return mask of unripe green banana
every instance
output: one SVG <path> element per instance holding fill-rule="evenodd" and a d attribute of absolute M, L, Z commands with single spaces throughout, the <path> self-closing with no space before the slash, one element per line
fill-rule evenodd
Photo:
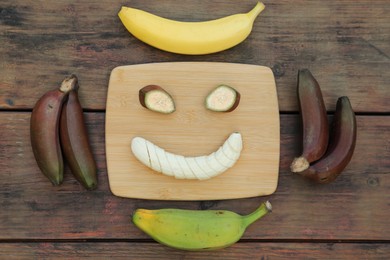
<path fill-rule="evenodd" d="M 33 109 L 30 122 L 30 130 L 31 144 L 34 155 L 38 165 L 43 174 L 55 185 L 59 185 L 63 180 L 63 160 L 59 137 L 59 124 L 62 106 L 70 91 L 74 89 L 77 83 L 77 78 L 73 75 L 64 79 L 60 87 L 46 93 L 38 100 Z"/>
<path fill-rule="evenodd" d="M 177 249 L 194 251 L 199 250 L 210 250 L 223 248 L 231 245 L 237 242 L 241 237 L 248 226 L 265 215 L 273 209 L 269 201 L 261 204 L 259 208 L 250 214 L 245 216 L 240 215 L 234 212 L 225 210 L 197 210 L 165 209 L 152 210 L 142 209 L 137 209 L 132 218 L 133 223 L 139 228 L 149 235 L 155 240 L 160 243 Z"/>

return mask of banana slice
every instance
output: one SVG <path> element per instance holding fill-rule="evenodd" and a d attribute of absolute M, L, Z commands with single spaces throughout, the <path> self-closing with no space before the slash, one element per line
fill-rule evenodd
<path fill-rule="evenodd" d="M 168 152 L 147 140 L 140 137 L 134 137 L 131 144 L 131 148 L 134 155 L 140 162 L 152 169 L 165 175 L 174 177 L 178 179 L 191 179 L 206 180 L 214 177 L 224 172 L 235 164 L 239 158 L 242 150 L 242 138 L 240 133 L 235 132 L 231 134 L 221 147 L 217 151 L 205 156 L 190 157 L 186 157 Z"/>
<path fill-rule="evenodd" d="M 237 151 L 235 152 L 240 153 L 243 147 L 241 134 L 237 133 L 233 133 L 230 137 L 229 139 L 228 137 L 227 143 L 233 151 Z"/>
<path fill-rule="evenodd" d="M 149 156 L 150 166 L 152 169 L 158 172 L 162 172 L 158 157 L 157 156 L 155 148 L 155 145 L 149 141 L 146 140 L 147 150 Z"/>
<path fill-rule="evenodd" d="M 212 170 L 216 172 L 221 173 L 227 170 L 229 168 L 223 165 L 218 161 L 216 155 L 215 157 L 215 152 L 211 154 L 206 158 L 207 163 Z"/>
<path fill-rule="evenodd" d="M 197 156 L 199 157 L 195 157 L 195 160 L 199 166 L 208 177 L 209 178 L 210 178 L 217 172 L 219 173 L 220 171 L 216 171 L 210 167 L 208 163 L 207 162 L 207 156 Z"/>
<path fill-rule="evenodd" d="M 233 161 L 237 158 L 235 158 L 238 153 L 234 151 L 230 148 L 228 143 L 226 143 L 228 142 L 224 143 L 222 147 L 220 148 L 225 156 L 231 160 L 233 160 Z"/>
<path fill-rule="evenodd" d="M 161 168 L 161 172 L 164 172 L 164 174 L 170 176 L 174 176 L 174 172 L 171 167 L 167 159 L 165 150 L 157 146 L 154 146 Z"/>
<path fill-rule="evenodd" d="M 197 179 L 202 180 L 209 179 L 209 178 L 205 173 L 200 167 L 196 161 L 195 157 L 185 157 L 186 161 L 190 167 L 192 171 L 196 177 Z"/>
<path fill-rule="evenodd" d="M 131 147 L 133 153 L 137 159 L 145 165 L 149 167 L 151 167 L 151 165 L 148 151 L 147 149 L 146 140 L 140 137 L 136 137 L 132 140 Z M 136 153 L 133 151 L 137 151 Z"/>
<path fill-rule="evenodd" d="M 221 148 L 219 150 L 215 152 L 215 156 L 218 161 L 219 162 L 224 166 L 228 168 L 232 167 L 233 164 L 234 166 L 235 161 L 232 160 L 227 157 L 223 152 Z"/>
<path fill-rule="evenodd" d="M 171 167 L 173 172 L 173 176 L 178 179 L 186 179 L 186 175 L 185 174 L 181 168 L 179 163 L 178 162 L 176 158 L 177 157 L 175 154 L 169 153 L 167 151 L 166 155 L 168 162 Z"/>
<path fill-rule="evenodd" d="M 182 155 L 178 155 L 171 153 L 172 156 L 176 159 L 179 164 L 179 165 L 182 170 L 182 174 L 179 176 L 175 176 L 176 178 L 181 179 L 195 179 L 196 177 L 192 171 L 186 160 L 186 158 Z"/>

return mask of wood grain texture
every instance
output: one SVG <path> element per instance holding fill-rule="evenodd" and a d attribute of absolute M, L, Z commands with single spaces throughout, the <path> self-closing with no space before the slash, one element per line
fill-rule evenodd
<path fill-rule="evenodd" d="M 158 244 L 154 242 L 148 243 L 133 242 L 102 242 L 96 243 L 92 242 L 70 243 L 52 243 L 48 242 L 19 244 L 15 243 L 0 244 L 0 258 L 23 260 L 38 259 L 82 259 L 89 258 L 98 260 L 103 259 L 170 259 L 174 260 L 179 259 L 207 259 L 211 260 L 222 259 L 230 260 L 245 259 L 277 259 L 281 260 L 290 259 L 319 259 L 350 260 L 361 259 L 380 260 L 387 259 L 390 254 L 390 248 L 387 244 L 381 243 L 274 243 L 261 242 L 247 243 L 238 243 L 230 247 L 221 250 L 202 252 L 189 252 L 172 249 Z"/>
<path fill-rule="evenodd" d="M 39 171 L 34 160 L 29 141 L 29 124 L 30 112 L 1 112 L 0 119 L 0 164 L 0 240 L 17 239 L 144 239 L 148 237 L 130 223 L 130 217 L 135 208 L 163 208 L 170 207 L 190 209 L 226 209 L 242 214 L 250 213 L 264 200 L 270 200 L 273 206 L 273 212 L 249 227 L 244 235 L 244 239 L 257 239 L 278 240 L 285 239 L 328 240 L 332 241 L 345 240 L 369 241 L 374 240 L 390 240 L 389 231 L 390 224 L 388 216 L 390 196 L 389 192 L 390 154 L 390 122 L 386 116 L 357 116 L 358 134 L 355 153 L 350 164 L 334 183 L 323 185 L 314 184 L 290 173 L 289 166 L 293 157 L 299 154 L 299 134 L 300 130 L 299 117 L 295 115 L 281 115 L 281 138 L 280 175 L 279 182 L 276 192 L 270 196 L 236 200 L 193 202 L 126 199 L 113 196 L 109 189 L 105 160 L 104 113 L 85 113 L 88 130 L 90 135 L 93 153 L 97 160 L 99 185 L 97 191 L 86 191 L 73 177 L 66 168 L 64 183 L 58 187 L 53 187 Z"/>
<path fill-rule="evenodd" d="M 256 2 L 246 0 L 242 1 L 170 0 L 159 1 L 145 0 L 119 1 L 99 0 L 83 1 L 67 0 L 49 1 L 1 0 L 0 5 L 0 259 L 73 259 L 89 257 L 95 259 L 205 259 L 303 259 L 390 259 L 390 228 L 389 213 L 390 135 L 390 71 L 390 6 L 387 0 L 335 1 L 308 0 L 296 1 L 289 0 L 271 1 L 265 0 L 266 10 L 255 20 L 253 31 L 244 42 L 224 52 L 201 56 L 176 55 L 158 50 L 143 43 L 131 36 L 120 22 L 116 14 L 122 5 L 129 5 L 169 18 L 187 21 L 202 21 L 250 10 Z M 157 62 L 172 62 L 176 61 L 200 61 L 242 63 L 271 67 L 275 78 L 279 102 L 281 129 L 279 180 L 276 192 L 269 196 L 246 199 L 218 201 L 162 201 L 118 198 L 109 191 L 105 151 L 105 113 L 108 83 L 111 70 L 118 66 Z M 29 121 L 31 108 L 42 94 L 56 87 L 71 73 L 77 74 L 81 85 L 80 98 L 85 111 L 93 152 L 98 164 L 99 187 L 96 191 L 88 192 L 77 182 L 66 167 L 64 184 L 54 188 L 39 171 L 32 154 L 29 138 Z M 288 172 L 292 157 L 299 155 L 301 130 L 296 93 L 297 70 L 308 67 L 320 83 L 328 112 L 333 112 L 338 96 L 348 95 L 357 114 L 358 133 L 356 150 L 350 164 L 334 183 L 326 185 L 314 184 Z M 137 208 L 159 208 L 172 207 L 190 209 L 227 209 L 242 214 L 249 213 L 265 199 L 270 199 L 275 211 L 248 228 L 241 242 L 224 250 L 206 253 L 177 251 L 157 244 L 130 223 L 130 215 Z"/>
<path fill-rule="evenodd" d="M 298 111 L 298 106 L 295 93 L 297 69 L 308 67 L 322 86 L 326 106 L 329 111 L 334 111 L 336 101 L 339 96 L 348 95 L 356 112 L 389 112 L 390 95 L 388 89 L 390 77 L 388 68 L 390 64 L 389 54 L 390 30 L 390 7 L 385 0 L 345 1 L 264 1 L 266 9 L 255 22 L 252 33 L 244 42 L 229 50 L 211 55 L 199 56 L 186 56 L 167 53 L 146 45 L 133 37 L 124 28 L 117 16 L 120 6 L 126 4 L 169 18 L 188 21 L 200 21 L 220 17 L 239 12 L 246 12 L 253 7 L 254 1 L 213 1 L 167 0 L 162 3 L 155 1 L 137 1 L 125 2 L 104 0 L 83 1 L 61 0 L 51 3 L 41 1 L 3 0 L 0 5 L 0 70 L 0 109 L 31 109 L 35 102 L 44 92 L 57 86 L 66 75 L 76 73 L 79 77 L 82 88 L 80 95 L 81 101 L 86 109 L 105 109 L 108 82 L 110 71 L 117 66 L 153 62 L 178 61 L 211 61 L 245 63 L 272 67 L 278 88 L 280 111 Z"/>
<path fill-rule="evenodd" d="M 123 66 L 115 68 L 111 74 L 108 93 L 105 134 L 106 134 L 106 154 L 111 192 L 118 196 L 133 198 L 165 200 L 207 200 L 245 198 L 272 194 L 277 187 L 279 166 L 280 134 L 279 114 L 275 82 L 272 72 L 268 67 L 240 64 L 200 62 L 172 62 Z M 189 157 L 209 155 L 216 151 L 234 131 L 242 134 L 243 146 L 239 159 L 232 168 L 218 176 L 207 180 L 180 180 L 156 172 L 142 164 L 132 153 L 131 141 L 135 136 L 144 138 L 169 152 Z M 161 86 L 171 95 L 176 105 L 176 111 L 169 115 L 153 112 L 141 106 L 138 95 L 139 89 L 151 84 Z M 207 110 L 204 104 L 208 93 L 221 84 L 226 84 L 236 89 L 241 95 L 239 106 L 233 111 L 228 113 L 218 113 Z"/>

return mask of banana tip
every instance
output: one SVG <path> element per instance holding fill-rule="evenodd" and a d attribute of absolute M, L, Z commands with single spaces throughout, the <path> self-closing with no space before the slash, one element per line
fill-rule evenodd
<path fill-rule="evenodd" d="M 260 2 L 257 2 L 256 6 L 248 13 L 249 17 L 253 17 L 253 19 L 257 17 L 265 8 L 265 6 L 262 2 L 258 1 Z"/>
<path fill-rule="evenodd" d="M 291 164 L 290 168 L 291 172 L 296 173 L 298 173 L 302 172 L 307 169 L 310 165 L 306 158 L 302 157 L 295 158 Z"/>
<path fill-rule="evenodd" d="M 75 74 L 71 74 L 71 75 L 65 78 L 62 82 L 60 87 L 60 91 L 67 93 L 68 92 L 72 90 L 74 90 L 78 88 L 78 79 L 76 75 Z"/>
<path fill-rule="evenodd" d="M 127 8 L 128 7 L 122 6 L 121 6 L 120 10 L 119 8 L 118 16 L 120 16 Z"/>
<path fill-rule="evenodd" d="M 272 212 L 272 206 L 270 202 L 268 200 L 267 202 L 266 200 L 265 205 L 268 211 Z"/>
<path fill-rule="evenodd" d="M 58 186 L 62 183 L 62 179 L 50 179 L 51 182 L 54 187 L 57 187 Z"/>

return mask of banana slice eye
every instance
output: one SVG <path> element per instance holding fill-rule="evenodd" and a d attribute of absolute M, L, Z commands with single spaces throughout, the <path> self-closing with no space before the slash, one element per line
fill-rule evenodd
<path fill-rule="evenodd" d="M 227 85 L 220 85 L 211 91 L 207 96 L 205 102 L 206 108 L 212 111 L 221 112 L 230 112 L 234 110 L 238 106 L 240 99 L 240 95 L 238 91 L 237 91 L 233 88 Z"/>
<path fill-rule="evenodd" d="M 139 90 L 139 100 L 141 105 L 149 110 L 165 114 L 169 114 L 175 112 L 175 103 L 171 95 L 165 90 L 161 87 L 157 85 L 148 85 Z"/>

